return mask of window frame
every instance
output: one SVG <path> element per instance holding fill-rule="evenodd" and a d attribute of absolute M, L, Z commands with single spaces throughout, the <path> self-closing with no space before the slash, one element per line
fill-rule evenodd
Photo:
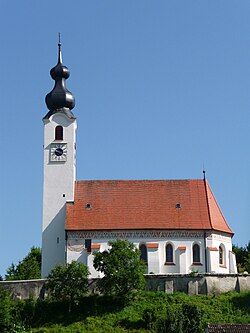
<path fill-rule="evenodd" d="M 92 243 L 92 239 L 85 239 L 84 242 L 84 247 L 87 253 L 91 253 Z"/>
<path fill-rule="evenodd" d="M 145 243 L 140 243 L 139 246 L 140 255 L 140 259 L 148 266 L 148 252 L 147 247 Z M 146 255 L 146 260 L 144 259 L 142 253 L 141 248 L 142 246 L 145 250 L 145 252 L 144 252 Z"/>
<path fill-rule="evenodd" d="M 200 244 L 196 243 L 195 242 L 192 246 L 192 261 L 193 261 L 192 265 L 202 265 L 201 260 L 201 248 Z M 194 249 L 198 249 L 198 253 L 194 252 L 197 251 Z M 198 258 L 198 260 L 194 260 L 196 259 Z"/>
<path fill-rule="evenodd" d="M 225 250 L 225 246 L 222 244 L 220 244 L 219 247 L 219 265 L 220 267 L 224 267 L 225 269 L 226 265 Z M 221 261 L 222 258 L 222 263 Z"/>
<path fill-rule="evenodd" d="M 55 141 L 62 141 L 64 136 L 64 133 L 63 126 L 59 125 L 58 124 L 55 128 Z"/>
<path fill-rule="evenodd" d="M 167 242 L 165 246 L 165 265 L 175 265 L 174 260 L 174 247 L 172 243 L 171 242 Z M 170 256 L 172 260 L 168 260 L 168 254 L 167 250 L 171 247 L 171 254 Z"/>

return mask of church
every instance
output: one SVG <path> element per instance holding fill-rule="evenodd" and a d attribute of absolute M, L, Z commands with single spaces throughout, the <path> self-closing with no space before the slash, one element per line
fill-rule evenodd
<path fill-rule="evenodd" d="M 50 74 L 55 83 L 53 90 L 46 95 L 47 114 L 43 117 L 44 129 L 44 146 L 43 218 L 42 233 L 42 276 L 46 277 L 57 264 L 69 263 L 73 260 L 87 264 L 91 277 L 99 277 L 99 273 L 93 268 L 93 260 L 95 251 L 102 251 L 109 248 L 109 240 L 125 239 L 133 243 L 140 251 L 142 260 L 146 261 L 148 274 L 188 274 L 194 272 L 216 274 L 237 274 L 235 256 L 232 250 L 232 239 L 233 233 L 227 223 L 205 176 L 201 179 L 165 180 L 76 180 L 76 138 L 77 122 L 72 110 L 76 104 L 72 94 L 66 87 L 66 81 L 70 74 L 68 69 L 62 62 L 61 42 L 58 46 L 58 63 L 51 69 Z"/>

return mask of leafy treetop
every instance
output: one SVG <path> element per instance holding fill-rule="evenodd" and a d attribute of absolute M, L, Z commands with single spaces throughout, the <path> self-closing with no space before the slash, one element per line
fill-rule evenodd
<path fill-rule="evenodd" d="M 239 247 L 235 245 L 233 245 L 233 252 L 234 252 L 236 256 L 236 261 L 239 274 L 240 273 L 244 273 L 242 272 L 247 271 L 249 274 L 250 272 L 250 242 L 247 243 L 249 244 L 244 247 Z"/>
<path fill-rule="evenodd" d="M 22 280 L 37 279 L 41 278 L 41 249 L 37 247 L 32 247 L 30 251 L 26 257 L 16 265 L 15 266 L 13 262 L 10 267 L 7 269 L 5 277 L 6 280 Z"/>
<path fill-rule="evenodd" d="M 69 311 L 73 305 L 77 305 L 80 299 L 87 293 L 88 289 L 88 270 L 86 266 L 82 263 L 74 261 L 68 264 L 56 266 L 51 272 L 48 277 L 48 281 L 47 286 L 50 291 L 51 296 L 53 300 L 58 300 L 65 301 L 69 303 Z"/>
<path fill-rule="evenodd" d="M 143 289 L 145 285 L 145 281 L 143 273 L 145 272 L 145 263 L 140 258 L 140 251 L 131 243 L 125 240 L 117 240 L 109 243 L 111 248 L 102 252 L 96 252 L 94 259 L 94 266 L 99 272 L 104 273 L 104 277 L 98 281 L 98 286 L 101 292 L 108 294 L 119 296 L 124 296 L 128 295 L 133 291 Z"/>

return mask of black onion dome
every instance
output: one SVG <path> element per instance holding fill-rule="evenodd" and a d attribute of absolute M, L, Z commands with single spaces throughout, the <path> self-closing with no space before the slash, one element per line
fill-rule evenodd
<path fill-rule="evenodd" d="M 74 108 L 75 104 L 75 100 L 73 95 L 66 87 L 66 79 L 70 76 L 70 72 L 68 68 L 62 64 L 61 44 L 59 41 L 58 48 L 58 62 L 56 66 L 51 69 L 50 74 L 53 80 L 55 80 L 55 85 L 52 91 L 46 95 L 45 101 L 47 106 L 50 111 L 53 111 L 65 108 L 70 110 Z"/>
<path fill-rule="evenodd" d="M 50 70 L 50 74 L 52 78 L 52 79 L 56 80 L 58 78 L 62 78 L 66 79 L 69 78 L 70 74 L 69 69 L 65 66 L 64 66 L 60 63 L 57 64 L 57 65 Z"/>

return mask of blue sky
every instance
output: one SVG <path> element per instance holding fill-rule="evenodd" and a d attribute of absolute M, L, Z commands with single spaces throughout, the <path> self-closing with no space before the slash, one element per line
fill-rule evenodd
<path fill-rule="evenodd" d="M 33 245 L 41 245 L 43 138 L 43 127 L 42 118 L 47 112 L 44 97 L 52 88 L 53 84 L 48 71 L 56 64 L 57 50 L 57 33 L 62 32 L 63 60 L 72 73 L 67 86 L 74 94 L 76 101 L 74 112 L 78 120 L 77 155 L 77 179 L 176 179 L 201 178 L 203 163 L 207 172 L 207 177 L 228 222 L 235 233 L 234 242 L 243 245 L 249 241 L 250 199 L 250 156 L 249 152 L 250 130 L 250 0 L 192 1 L 153 1 L 143 0 L 41 1 L 27 0 L 23 1 L 1 1 L 0 39 L 1 49 L 0 55 L 1 77 L 0 84 L 1 98 L 0 147 L 1 151 L 0 176 L 0 274 L 4 274 L 6 269 L 11 263 L 22 259 Z"/>

